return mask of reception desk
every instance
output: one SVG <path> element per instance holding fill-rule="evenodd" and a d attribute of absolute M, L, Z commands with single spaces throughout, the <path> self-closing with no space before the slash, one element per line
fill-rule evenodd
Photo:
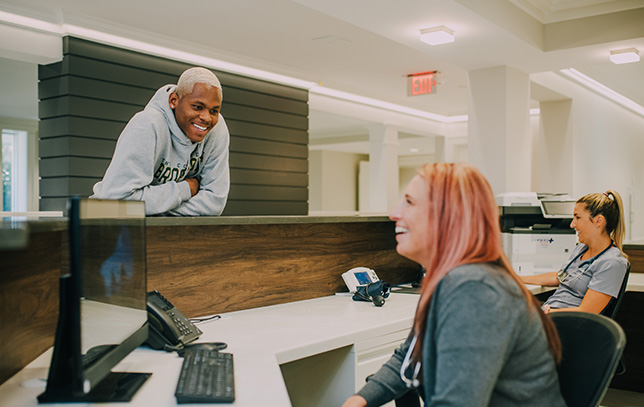
<path fill-rule="evenodd" d="M 324 216 L 306 217 L 283 216 L 279 217 L 211 217 L 187 218 L 151 217 L 146 219 L 148 290 L 158 290 L 185 314 L 190 317 L 212 313 L 222 313 L 281 304 L 328 296 L 346 290 L 340 274 L 353 267 L 362 266 L 373 268 L 382 280 L 395 284 L 412 281 L 416 276 L 419 266 L 395 253 L 394 222 L 383 216 Z M 0 332 L 0 384 L 52 346 L 58 311 L 58 279 L 67 269 L 67 223 L 65 219 L 42 219 L 37 220 L 4 221 L 0 230 L 0 300 L 0 318 L 3 326 Z"/>
<path fill-rule="evenodd" d="M 346 290 L 340 274 L 352 267 L 365 266 L 373 268 L 383 280 L 396 284 L 414 280 L 419 266 L 395 253 L 394 224 L 385 217 L 295 217 L 147 218 L 147 239 L 148 289 L 160 291 L 189 317 L 215 313 L 242 316 L 206 324 L 202 341 L 228 341 L 236 358 L 236 367 L 269 357 L 275 360 L 271 375 L 283 380 L 282 389 L 296 378 L 309 377 L 298 372 L 310 370 L 307 363 L 315 360 L 316 355 L 324 355 L 342 366 L 371 345 L 365 338 L 379 332 L 394 332 L 390 342 L 372 344 L 389 354 L 411 323 L 415 300 L 392 298 L 384 308 L 378 309 L 367 303 L 355 303 L 334 293 Z M 4 327 L 0 332 L 0 384 L 12 378 L 11 392 L 20 391 L 25 367 L 43 370 L 49 360 L 46 352 L 52 346 L 58 310 L 58 278 L 66 269 L 66 222 L 63 218 L 22 222 L 7 234 L 19 237 L 19 247 L 0 247 L 0 318 Z M 627 245 L 626 250 L 633 266 L 628 290 L 634 302 L 628 296 L 617 319 L 627 330 L 627 381 L 621 388 L 629 389 L 641 382 L 644 371 L 643 349 L 633 344 L 641 343 L 640 290 L 644 285 L 644 245 Z M 124 362 L 161 372 L 166 364 L 180 364 L 171 355 L 140 349 Z M 307 312 L 308 305 L 333 311 L 338 330 L 330 322 L 299 333 L 279 328 L 289 326 L 307 327 L 313 316 Z M 273 343 L 264 347 L 256 325 L 264 320 L 283 336 L 283 348 Z M 235 337 L 226 332 L 244 332 L 256 348 L 234 347 Z M 391 320 L 384 320 L 372 330 L 365 326 L 395 310 L 402 306 L 400 315 Z M 299 310 L 286 320 L 280 319 L 278 310 Z M 0 233 L 0 243 L 16 241 Z M 8 394 L 4 385 L 0 397 L 0 404 L 5 405 L 3 398 Z M 353 369 L 361 370 L 356 360 Z M 303 382 L 294 387 L 307 388 Z M 352 383 L 359 384 L 362 379 L 356 378 Z M 164 386 L 174 380 L 170 376 Z M 239 376 L 240 385 L 246 376 Z M 156 400 L 153 390 L 149 395 Z"/>
<path fill-rule="evenodd" d="M 201 323 L 199 327 L 203 332 L 198 342 L 225 341 L 229 346 L 225 351 L 234 354 L 236 400 L 233 406 L 338 406 L 364 383 L 366 376 L 376 371 L 391 355 L 393 351 L 406 337 L 410 329 L 418 296 L 414 294 L 391 294 L 384 306 L 376 308 L 371 302 L 355 302 L 347 295 L 336 295 L 222 314 L 222 319 Z M 126 406 L 142 407 L 155 406 L 176 406 L 174 394 L 182 360 L 175 353 L 139 348 L 115 367 L 113 371 L 152 372 L 151 376 Z M 50 349 L 0 387 L 0 405 L 13 407 L 38 406 L 36 398 L 44 389 L 51 353 Z"/>

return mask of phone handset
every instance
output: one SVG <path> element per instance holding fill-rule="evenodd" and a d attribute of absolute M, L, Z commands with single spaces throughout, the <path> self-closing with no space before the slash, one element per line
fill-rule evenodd
<path fill-rule="evenodd" d="M 154 349 L 176 350 L 181 348 L 185 345 L 199 338 L 202 332 L 168 300 L 156 290 L 147 293 L 147 302 L 149 334 L 146 344 Z"/>

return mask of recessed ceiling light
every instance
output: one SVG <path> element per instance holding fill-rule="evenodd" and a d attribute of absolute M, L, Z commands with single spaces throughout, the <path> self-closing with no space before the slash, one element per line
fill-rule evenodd
<path fill-rule="evenodd" d="M 420 150 L 417 148 L 410 148 L 410 152 L 415 153 L 419 152 Z"/>
<path fill-rule="evenodd" d="M 634 48 L 610 51 L 610 59 L 612 63 L 619 64 L 623 64 L 628 63 L 639 62 L 640 58 L 638 50 Z"/>
<path fill-rule="evenodd" d="M 454 42 L 454 32 L 450 29 L 444 26 L 437 26 L 435 27 L 428 28 L 420 30 L 420 37 L 421 41 L 431 45 L 437 45 Z"/>

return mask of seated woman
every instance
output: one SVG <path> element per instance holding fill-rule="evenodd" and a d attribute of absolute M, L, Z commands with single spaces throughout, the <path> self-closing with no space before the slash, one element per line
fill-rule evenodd
<path fill-rule="evenodd" d="M 566 406 L 560 391 L 555 362 L 560 358 L 560 342 L 553 324 L 541 310 L 540 306 L 513 271 L 502 249 L 498 209 L 491 189 L 487 181 L 478 170 L 467 164 L 437 163 L 425 166 L 406 188 L 404 198 L 391 212 L 390 218 L 396 222 L 397 252 L 423 265 L 426 270 L 411 333 L 405 342 L 357 394 L 347 399 L 344 406 L 377 406 L 400 397 L 414 387 L 419 389 L 426 406 L 529 406 Z"/>
<path fill-rule="evenodd" d="M 557 286 L 555 293 L 547 299 L 543 306 L 544 312 L 569 311 L 580 311 L 594 313 L 600 313 L 608 304 L 611 299 L 617 296 L 625 276 L 628 264 L 626 256 L 621 249 L 625 233 L 622 199 L 617 192 L 612 190 L 604 193 L 596 193 L 585 195 L 576 202 L 571 227 L 577 231 L 579 243 L 573 252 L 568 263 L 560 271 L 533 276 L 521 276 L 524 283 L 548 286 Z"/>

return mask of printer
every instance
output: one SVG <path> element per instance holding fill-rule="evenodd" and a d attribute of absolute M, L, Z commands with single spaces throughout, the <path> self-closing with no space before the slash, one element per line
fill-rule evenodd
<path fill-rule="evenodd" d="M 565 264 L 577 243 L 577 237 L 574 229 L 570 228 L 575 202 L 566 194 L 538 194 L 534 192 L 505 193 L 495 196 L 499 207 L 503 248 L 515 271 L 520 275 L 534 275 L 548 272 L 557 271 Z"/>

